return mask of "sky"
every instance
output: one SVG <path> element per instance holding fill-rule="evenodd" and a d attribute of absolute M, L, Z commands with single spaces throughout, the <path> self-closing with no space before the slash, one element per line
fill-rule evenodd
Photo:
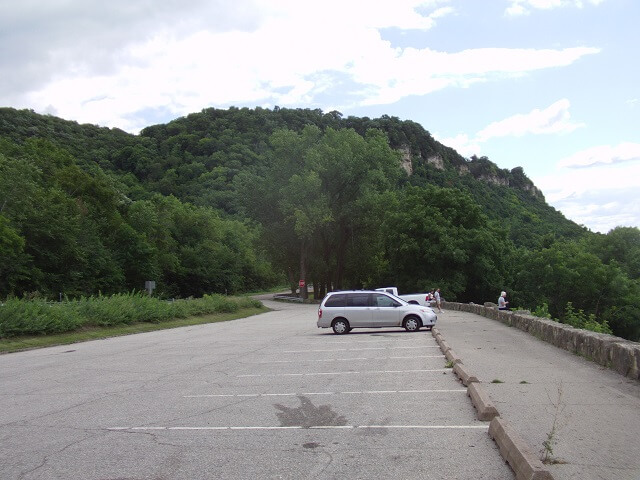
<path fill-rule="evenodd" d="M 317 108 L 353 116 L 374 118 L 387 115 L 418 122 L 440 142 L 455 149 L 465 157 L 486 156 L 501 168 L 521 167 L 549 202 L 566 217 L 596 232 L 606 233 L 617 226 L 640 227 L 640 0 L 307 0 L 59 0 L 0 0 L 0 105 L 137 133 L 144 127 L 172 120 L 210 107 Z"/>

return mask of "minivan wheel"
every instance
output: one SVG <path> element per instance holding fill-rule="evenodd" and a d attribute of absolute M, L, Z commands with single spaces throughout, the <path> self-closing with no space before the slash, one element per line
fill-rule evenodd
<path fill-rule="evenodd" d="M 409 316 L 411 317 L 407 317 L 404 321 L 404 328 L 409 332 L 414 332 L 419 330 L 420 326 L 421 326 L 420 321 L 417 317 L 413 316 Z"/>
<path fill-rule="evenodd" d="M 336 319 L 333 323 L 332 327 L 335 334 L 339 334 L 339 335 L 347 333 L 350 331 L 350 327 L 348 322 L 344 319 Z"/>

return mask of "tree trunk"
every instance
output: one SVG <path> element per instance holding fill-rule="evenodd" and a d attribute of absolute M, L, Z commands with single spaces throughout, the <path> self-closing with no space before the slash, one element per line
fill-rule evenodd
<path fill-rule="evenodd" d="M 296 283 L 294 273 L 291 268 L 288 268 L 287 271 L 288 280 L 290 285 L 291 292 L 292 296 L 296 294 Z"/>
<path fill-rule="evenodd" d="M 304 283 L 304 285 L 300 287 L 300 297 L 306 300 L 308 297 L 308 289 L 306 281 L 306 241 L 302 239 L 301 243 L 300 254 L 300 281 Z"/>
<path fill-rule="evenodd" d="M 343 225 L 341 228 L 341 234 L 339 239 L 339 243 L 336 254 L 336 289 L 343 289 L 344 274 L 345 268 L 345 262 L 346 252 L 348 241 L 348 228 Z"/>

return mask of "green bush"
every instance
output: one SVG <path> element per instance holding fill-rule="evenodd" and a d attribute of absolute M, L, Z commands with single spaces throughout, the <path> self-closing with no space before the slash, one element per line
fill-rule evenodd
<path fill-rule="evenodd" d="M 144 322 L 156 323 L 173 318 L 172 309 L 168 303 L 140 292 L 133 292 L 125 294 L 118 294 L 110 296 L 86 297 L 70 302 L 70 306 L 82 316 L 88 325 L 108 326 Z"/>
<path fill-rule="evenodd" d="M 9 299 L 0 306 L 0 338 L 11 337 L 22 335 L 34 335 L 60 333 L 71 331 L 80 327 L 83 323 L 83 319 L 75 310 L 67 308 L 66 304 L 52 304 L 40 299 L 34 300 L 27 300 Z"/>
<path fill-rule="evenodd" d="M 537 317 L 551 319 L 551 315 L 549 312 L 548 304 L 545 301 L 541 306 L 537 306 L 535 310 L 531 314 Z"/>
<path fill-rule="evenodd" d="M 576 311 L 573 306 L 572 302 L 568 302 L 565 310 L 565 314 L 561 321 L 563 323 L 568 324 L 574 327 L 600 333 L 613 334 L 606 319 L 601 322 L 598 322 L 595 315 L 593 314 L 586 315 L 582 309 Z"/>
<path fill-rule="evenodd" d="M 69 332 L 84 326 L 111 326 L 132 324 L 141 322 L 158 323 L 176 318 L 183 318 L 218 313 L 232 313 L 244 308 L 259 308 L 262 303 L 249 297 L 228 297 L 216 294 L 206 295 L 202 298 L 168 301 L 149 296 L 141 291 L 109 296 L 85 297 L 75 300 L 58 303 L 49 303 L 41 299 L 20 300 L 10 299 L 0 306 L 0 338 L 5 338 L 23 335 L 36 335 Z"/>

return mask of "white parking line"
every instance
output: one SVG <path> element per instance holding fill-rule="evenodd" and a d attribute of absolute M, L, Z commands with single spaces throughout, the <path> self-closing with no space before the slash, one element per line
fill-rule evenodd
<path fill-rule="evenodd" d="M 256 362 L 256 364 L 288 363 L 322 362 L 356 361 L 369 360 L 385 360 L 408 359 L 431 358 L 444 358 L 446 355 L 416 355 L 412 356 L 403 356 L 381 357 L 373 357 L 375 358 L 363 357 L 346 358 L 326 359 L 302 360 L 301 359 L 293 360 L 276 360 L 270 361 Z"/>
<path fill-rule="evenodd" d="M 322 392 L 283 393 L 261 393 L 239 394 L 210 394 L 188 395 L 184 395 L 183 398 L 211 398 L 234 397 L 263 397 L 286 396 L 301 396 L 324 395 L 353 395 L 357 394 L 361 395 L 374 394 L 394 394 L 439 393 L 466 393 L 468 389 L 429 389 L 427 390 L 383 390 L 361 391 Z"/>
<path fill-rule="evenodd" d="M 368 374 L 392 373 L 396 374 L 401 373 L 437 372 L 443 372 L 451 369 L 427 369 L 405 370 L 395 370 L 373 371 L 359 371 L 337 372 L 328 372 L 306 373 L 295 373 L 273 374 L 253 374 L 237 375 L 236 378 L 257 377 L 271 377 L 294 376 L 309 376 L 332 375 Z"/>
<path fill-rule="evenodd" d="M 178 426 L 132 427 L 107 427 L 106 430 L 113 431 L 218 431 L 225 430 L 230 431 L 253 430 L 279 430 L 326 429 L 344 430 L 365 429 L 410 429 L 441 430 L 445 429 L 460 430 L 464 429 L 469 430 L 488 430 L 489 424 L 484 425 L 341 425 L 294 426 L 210 426 L 196 427 Z"/>
<path fill-rule="evenodd" d="M 437 345 L 429 346 L 422 345 L 420 346 L 405 346 L 383 347 L 368 347 L 362 348 L 340 349 L 329 349 L 307 350 L 295 350 L 278 352 L 278 354 L 283 353 L 299 353 L 322 352 L 333 352 L 356 351 L 385 350 L 402 349 L 413 349 L 436 348 L 441 348 Z"/>
<path fill-rule="evenodd" d="M 424 337 L 418 337 L 402 339 L 386 337 L 372 340 L 336 340 L 332 341 L 329 339 L 323 339 L 321 343 L 326 344 L 347 345 L 361 343 L 382 343 L 380 342 L 406 343 L 413 342 L 411 343 L 423 342 Z"/>

